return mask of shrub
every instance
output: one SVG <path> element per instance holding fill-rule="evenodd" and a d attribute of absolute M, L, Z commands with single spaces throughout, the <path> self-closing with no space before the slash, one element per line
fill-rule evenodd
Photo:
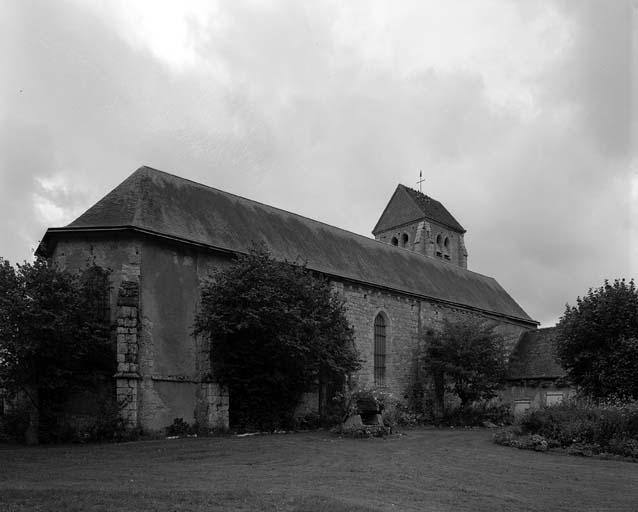
<path fill-rule="evenodd" d="M 5 412 L 5 414 L 0 417 L 0 441 L 11 441 L 21 443 L 25 443 L 25 434 L 30 422 L 30 416 L 28 407 L 18 405 Z"/>
<path fill-rule="evenodd" d="M 353 331 L 347 320 L 343 300 L 333 289 L 328 280 L 321 278 L 303 266 L 274 260 L 264 247 L 254 247 L 247 255 L 241 256 L 232 264 L 216 273 L 202 285 L 201 309 L 195 319 L 194 334 L 204 336 L 211 341 L 211 362 L 216 379 L 229 389 L 231 426 L 267 430 L 291 427 L 294 423 L 294 412 L 305 391 L 317 389 L 328 397 L 342 387 L 348 374 L 358 369 L 359 363 L 354 344 Z"/>
<path fill-rule="evenodd" d="M 296 418 L 295 423 L 295 430 L 314 430 L 320 427 L 322 422 L 319 414 L 315 412 L 309 412 L 303 416 Z M 333 422 L 337 423 L 338 421 Z"/>
<path fill-rule="evenodd" d="M 636 458 L 638 454 L 638 404 L 634 403 L 622 404 L 595 404 L 582 401 L 572 401 L 563 404 L 530 411 L 519 420 L 519 424 L 516 428 L 499 432 L 494 438 L 495 442 L 515 447 L 537 449 L 535 444 L 529 445 L 533 436 L 539 436 L 547 441 L 548 448 L 561 447 L 574 455 L 589 456 L 602 453 L 607 453 Z"/>
<path fill-rule="evenodd" d="M 432 375 L 437 396 L 442 397 L 444 390 L 458 396 L 463 408 L 476 401 L 494 398 L 502 384 L 506 369 L 502 337 L 495 332 L 494 325 L 474 319 L 466 319 L 458 322 L 445 321 L 442 330 L 438 333 L 427 333 L 425 339 L 427 346 L 424 359 L 424 368 L 428 374 Z"/>
<path fill-rule="evenodd" d="M 166 434 L 168 436 L 177 436 L 181 437 L 195 435 L 198 431 L 198 423 L 193 423 L 192 425 L 187 422 L 182 418 L 174 418 L 173 423 L 165 428 Z"/>
<path fill-rule="evenodd" d="M 616 279 L 613 283 L 605 281 L 603 286 L 596 289 L 590 289 L 585 296 L 577 298 L 575 307 L 568 305 L 557 326 L 557 353 L 572 382 L 579 386 L 588 395 L 599 398 L 616 397 L 638 399 L 638 374 L 635 370 L 638 363 L 638 291 L 633 280 L 629 281 Z"/>
<path fill-rule="evenodd" d="M 333 428 L 331 431 L 336 434 L 343 437 L 358 438 L 379 438 L 386 437 L 392 433 L 392 429 L 390 427 L 383 425 L 365 425 L 357 427 L 353 427 L 347 428 L 340 425 Z"/>
<path fill-rule="evenodd" d="M 627 457 L 638 459 L 638 440 L 634 439 L 611 439 L 608 445 L 608 452 L 616 454 Z"/>
<path fill-rule="evenodd" d="M 464 406 L 458 406 L 444 409 L 442 420 L 443 423 L 451 426 L 481 426 L 486 422 L 490 422 L 499 425 L 507 425 L 512 423 L 513 419 L 510 406 L 499 402 L 495 403 L 491 401 L 483 401 Z"/>
<path fill-rule="evenodd" d="M 108 310 L 103 307 L 105 298 L 108 294 L 108 271 L 95 266 L 88 268 L 80 275 L 61 271 L 42 258 L 14 267 L 0 257 L 0 387 L 9 396 L 30 406 L 35 413 L 31 415 L 31 422 L 20 436 L 30 443 L 55 440 L 68 435 L 66 426 L 56 424 L 74 393 L 79 390 L 90 389 L 99 392 L 104 382 L 110 380 L 115 370 L 114 346 L 111 342 Z M 18 422 L 13 426 L 24 425 Z"/>
<path fill-rule="evenodd" d="M 349 417 L 357 414 L 364 415 L 368 412 L 368 407 L 373 408 L 381 414 L 382 420 L 384 425 L 391 428 L 401 425 L 404 426 L 417 424 L 417 415 L 411 412 L 406 405 L 396 398 L 393 394 L 382 388 L 362 386 L 353 390 L 337 393 L 333 399 L 334 403 L 338 404 L 338 409 L 340 412 L 340 423 Z"/>

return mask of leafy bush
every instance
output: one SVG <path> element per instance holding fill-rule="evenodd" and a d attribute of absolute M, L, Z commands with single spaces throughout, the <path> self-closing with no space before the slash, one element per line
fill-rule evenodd
<path fill-rule="evenodd" d="M 405 405 L 396 398 L 393 394 L 382 388 L 361 386 L 352 390 L 348 389 L 335 395 L 333 399 L 341 412 L 340 423 L 349 417 L 357 414 L 364 415 L 369 412 L 368 408 L 373 408 L 380 413 L 384 424 L 389 427 L 395 427 L 398 425 L 403 425 L 414 424 L 409 411 Z"/>
<path fill-rule="evenodd" d="M 166 434 L 168 436 L 177 436 L 182 437 L 197 434 L 198 430 L 198 425 L 195 423 L 191 425 L 182 418 L 174 418 L 173 423 L 165 428 Z"/>
<path fill-rule="evenodd" d="M 513 419 L 510 406 L 499 402 L 495 403 L 491 401 L 482 401 L 473 404 L 444 409 L 443 416 L 440 422 L 452 426 L 480 426 L 487 422 L 497 425 L 507 425 L 512 423 Z"/>
<path fill-rule="evenodd" d="M 566 403 L 530 411 L 521 418 L 517 427 L 497 433 L 494 439 L 496 443 L 523 448 L 529 448 L 527 440 L 531 436 L 539 436 L 546 440 L 549 447 L 564 447 L 570 454 L 586 456 L 602 453 L 608 453 L 634 458 L 638 456 L 638 403 L 619 404 L 594 404 L 581 401 L 571 401 Z"/>
<path fill-rule="evenodd" d="M 557 353 L 572 382 L 579 386 L 587 394 L 596 398 L 618 397 L 624 399 L 638 399 L 638 373 L 636 369 L 638 362 L 638 291 L 633 280 L 627 282 L 623 279 L 612 282 L 605 281 L 603 286 L 596 289 L 590 289 L 584 297 L 577 297 L 575 306 L 568 305 L 557 326 Z"/>
<path fill-rule="evenodd" d="M 466 319 L 458 322 L 444 321 L 442 332 L 427 334 L 426 339 L 427 345 L 424 362 L 424 366 L 428 374 L 432 375 L 437 394 L 440 398 L 444 390 L 454 394 L 459 398 L 464 408 L 473 402 L 493 398 L 502 384 L 506 369 L 502 337 L 495 333 L 494 326 L 475 319 Z"/>
<path fill-rule="evenodd" d="M 538 451 L 547 451 L 551 445 L 546 438 L 537 434 L 517 435 L 512 429 L 504 429 L 495 433 L 493 439 L 495 443 L 520 449 L 526 449 Z"/>
<path fill-rule="evenodd" d="M 329 399 L 335 390 L 342 388 L 347 375 L 359 367 L 353 339 L 353 332 L 347 320 L 342 298 L 334 291 L 328 281 L 317 276 L 303 266 L 274 260 L 263 247 L 256 247 L 228 267 L 215 273 L 202 287 L 201 309 L 196 318 L 194 332 L 211 340 L 211 362 L 214 374 L 221 385 L 228 386 L 230 398 L 230 420 L 233 427 L 269 430 L 294 426 L 294 412 L 304 391 L 317 389 Z"/>
<path fill-rule="evenodd" d="M 30 422 L 30 415 L 27 407 L 18 405 L 5 412 L 5 414 L 0 417 L 0 441 L 11 441 L 21 443 L 25 443 L 25 434 Z"/>
<path fill-rule="evenodd" d="M 391 427 L 384 425 L 366 425 L 347 428 L 340 425 L 333 428 L 331 431 L 336 434 L 344 437 L 357 438 L 375 438 L 386 437 L 392 433 Z"/>
<path fill-rule="evenodd" d="M 95 266 L 78 275 L 61 271 L 42 258 L 14 267 L 0 257 L 0 386 L 10 398 L 20 400 L 38 414 L 30 414 L 31 421 L 23 433 L 27 442 L 57 440 L 59 436 L 66 436 L 67 427 L 56 423 L 63 413 L 70 395 L 79 390 L 91 389 L 97 392 L 106 379 L 110 381 L 115 369 L 114 347 L 110 338 L 108 309 L 103 307 L 108 290 L 108 272 Z"/>
<path fill-rule="evenodd" d="M 303 416 L 296 419 L 295 422 L 295 430 L 314 430 L 318 428 L 322 425 L 322 419 L 318 413 L 313 412 L 309 412 Z M 338 423 L 340 420 L 335 420 L 333 424 Z"/>
<path fill-rule="evenodd" d="M 521 426 L 527 432 L 540 434 L 557 441 L 564 447 L 574 443 L 581 443 L 596 444 L 605 449 L 612 439 L 634 438 L 638 440 L 638 409 L 635 405 L 617 406 L 602 406 L 592 405 L 581 402 L 572 401 L 567 403 L 532 411 L 521 418 Z"/>

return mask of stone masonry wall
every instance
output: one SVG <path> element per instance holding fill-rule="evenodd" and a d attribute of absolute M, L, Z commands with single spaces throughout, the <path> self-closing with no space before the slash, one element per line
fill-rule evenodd
<path fill-rule="evenodd" d="M 152 430 L 157 430 L 170 425 L 175 418 L 181 418 L 190 423 L 197 422 L 203 429 L 228 430 L 229 394 L 215 382 L 210 363 L 210 347 L 207 340 L 193 335 L 192 331 L 200 299 L 200 283 L 209 271 L 224 264 L 226 260 L 193 248 L 146 239 L 142 248 L 142 262 L 143 278 L 141 292 L 140 366 L 142 377 L 140 417 L 143 425 Z"/>
<path fill-rule="evenodd" d="M 390 243 L 394 237 L 398 240 L 398 246 L 427 256 L 436 257 L 467 269 L 467 252 L 464 241 L 464 235 L 456 232 L 439 223 L 422 219 L 377 234 L 374 238 L 385 243 Z M 450 241 L 448 247 L 443 246 L 446 238 Z M 403 244 L 404 235 L 407 235 L 407 244 Z M 440 235 L 441 244 L 437 246 L 437 239 Z"/>
<path fill-rule="evenodd" d="M 504 337 L 507 354 L 510 354 L 522 332 L 530 329 L 530 327 L 465 310 L 407 296 L 376 290 L 366 287 L 340 283 L 333 283 L 334 288 L 342 294 L 346 301 L 346 310 L 348 319 L 355 331 L 355 343 L 362 362 L 362 367 L 353 379 L 362 386 L 374 386 L 374 319 L 379 312 L 383 312 L 389 321 L 386 327 L 386 381 L 385 388 L 399 399 L 403 398 L 416 370 L 415 363 L 417 356 L 424 348 L 423 335 L 429 330 L 438 331 L 446 318 L 453 321 L 468 317 L 477 317 L 497 324 L 496 331 Z"/>
<path fill-rule="evenodd" d="M 95 264 L 111 270 L 111 319 L 116 328 L 117 356 L 117 396 L 122 406 L 122 414 L 131 425 L 153 430 L 162 429 L 179 416 L 190 422 L 197 421 L 203 426 L 223 430 L 228 428 L 229 397 L 227 391 L 216 384 L 210 362 L 208 341 L 192 336 L 193 321 L 199 305 L 200 283 L 209 273 L 228 264 L 228 257 L 212 253 L 156 241 L 142 240 L 122 236 L 118 241 L 78 237 L 60 240 L 52 257 L 60 267 L 69 270 L 81 270 Z M 423 334 L 426 330 L 439 328 L 444 318 L 452 319 L 475 313 L 426 300 L 349 283 L 333 282 L 334 287 L 345 297 L 347 318 L 355 330 L 355 342 L 362 360 L 362 367 L 353 380 L 363 385 L 373 385 L 374 318 L 381 311 L 387 317 L 386 339 L 386 388 L 399 398 L 403 397 L 414 373 L 416 356 L 423 347 Z M 528 326 L 486 317 L 496 321 L 510 351 L 520 335 Z"/>
<path fill-rule="evenodd" d="M 116 384 L 116 397 L 122 416 L 132 428 L 139 425 L 138 410 L 139 402 L 138 332 L 139 286 L 141 253 L 139 241 L 123 235 L 115 240 L 96 235 L 76 234 L 59 239 L 51 256 L 52 261 L 58 268 L 71 272 L 80 272 L 94 265 L 99 266 L 109 271 L 110 288 L 109 293 L 110 321 L 114 328 L 113 334 L 117 357 L 117 371 L 114 377 Z"/>
<path fill-rule="evenodd" d="M 139 284 L 135 281 L 122 281 L 118 292 L 117 307 L 117 362 L 116 385 L 117 399 L 121 416 L 131 427 L 138 426 L 139 422 L 138 413 L 139 403 L 139 384 L 140 378 L 138 360 L 138 322 L 139 300 Z"/>

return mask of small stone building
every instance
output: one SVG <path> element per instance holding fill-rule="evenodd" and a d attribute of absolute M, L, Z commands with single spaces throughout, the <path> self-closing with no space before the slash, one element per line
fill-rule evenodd
<path fill-rule="evenodd" d="M 557 360 L 556 351 L 556 327 L 549 327 L 525 332 L 518 341 L 510 357 L 507 378 L 507 386 L 501 394 L 502 399 L 511 404 L 514 414 L 520 414 L 528 410 L 561 403 L 575 394 L 575 388 L 568 382 L 566 372 Z"/>
<path fill-rule="evenodd" d="M 494 322 L 512 352 L 524 332 L 537 330 L 537 325 L 493 278 L 467 270 L 467 253 L 463 241 L 464 229 L 439 202 L 400 184 L 374 229 L 376 240 L 143 166 L 68 226 L 48 229 L 37 251 L 65 270 L 76 271 L 96 264 L 110 271 L 110 294 L 106 298 L 117 341 L 116 395 L 130 424 L 153 430 L 165 427 L 178 417 L 215 428 L 228 428 L 229 397 L 217 384 L 211 370 L 208 341 L 191 335 L 200 296 L 200 282 L 214 270 L 227 266 L 235 255 L 247 252 L 254 242 L 265 244 L 275 259 L 305 262 L 307 267 L 326 276 L 345 299 L 348 318 L 354 329 L 356 345 L 364 364 L 355 378 L 361 384 L 383 386 L 401 398 L 409 384 L 424 331 L 439 327 L 443 319 L 477 316 Z"/>

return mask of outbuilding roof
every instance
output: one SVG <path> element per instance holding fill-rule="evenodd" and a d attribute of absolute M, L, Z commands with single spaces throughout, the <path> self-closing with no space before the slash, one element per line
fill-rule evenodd
<path fill-rule="evenodd" d="M 419 220 L 425 219 L 439 223 L 451 229 L 460 233 L 467 232 L 445 207 L 442 203 L 424 194 L 409 187 L 399 184 L 396 189 L 372 232 L 375 234 Z"/>
<path fill-rule="evenodd" d="M 551 379 L 564 377 L 567 373 L 557 360 L 556 351 L 556 331 L 555 327 L 551 327 L 526 332 L 522 334 L 510 358 L 508 373 L 508 378 L 513 380 L 546 378 Z"/>
<path fill-rule="evenodd" d="M 67 227 L 48 229 L 39 250 L 42 254 L 50 250 L 61 233 L 130 230 L 233 253 L 246 253 L 254 242 L 264 242 L 275 259 L 305 262 L 307 267 L 330 276 L 487 312 L 527 323 L 536 324 L 494 279 L 418 253 L 387 244 L 314 220 L 147 167 L 141 167 Z"/>

